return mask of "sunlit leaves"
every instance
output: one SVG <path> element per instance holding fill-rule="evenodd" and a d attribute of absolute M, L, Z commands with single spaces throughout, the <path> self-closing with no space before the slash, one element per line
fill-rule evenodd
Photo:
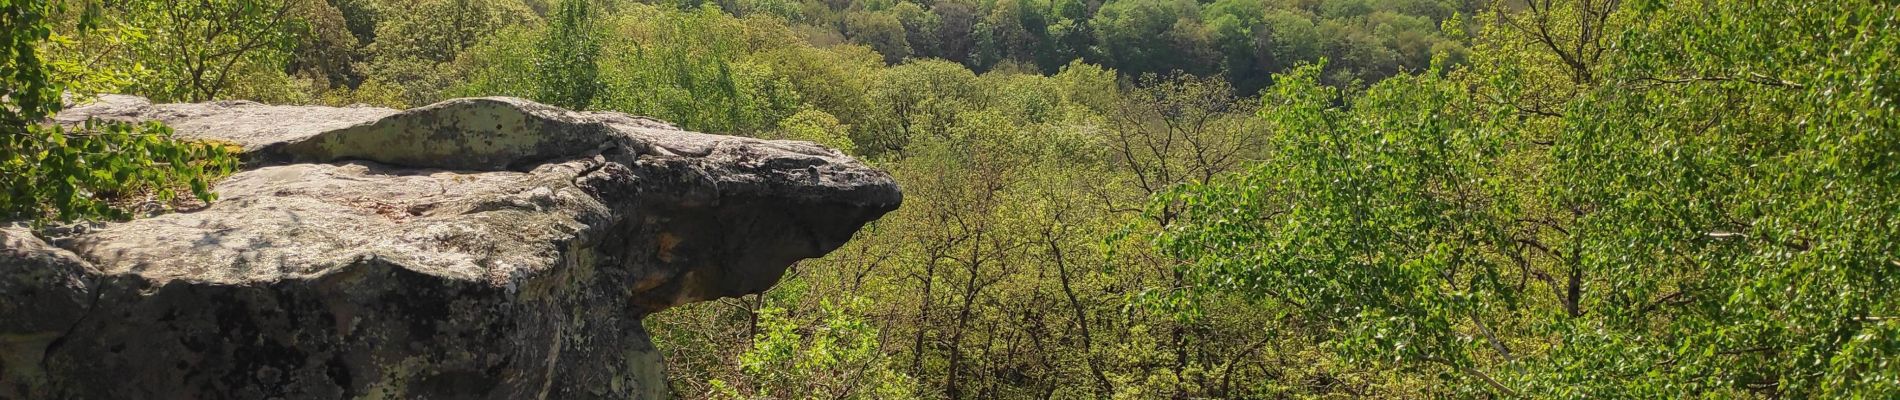
<path fill-rule="evenodd" d="M 548 29 L 536 47 L 538 51 L 534 63 L 536 93 L 534 98 L 539 101 L 575 110 L 583 110 L 593 104 L 601 86 L 597 61 L 601 47 L 599 36 L 601 32 L 595 28 L 596 17 L 588 0 L 563 0 Z"/>
<path fill-rule="evenodd" d="M 174 141 L 168 128 L 155 123 L 138 125 L 90 120 L 80 126 L 67 127 L 50 124 L 45 119 L 62 108 L 70 74 L 56 74 L 37 50 L 53 36 L 47 16 L 58 11 L 61 4 L 51 0 L 0 1 L 0 47 L 6 54 L 0 61 L 0 109 L 0 220 L 43 221 L 127 217 L 123 203 L 147 192 L 160 203 L 173 199 L 177 188 L 187 188 L 193 196 L 207 201 L 213 198 L 208 181 L 232 169 L 236 161 L 222 146 Z"/>
<path fill-rule="evenodd" d="M 216 197 L 209 189 L 210 180 L 232 171 L 237 160 L 223 146 L 206 143 L 179 142 L 171 138 L 170 129 L 156 123 L 134 124 L 93 121 L 82 126 L 69 128 L 52 125 L 29 125 L 23 135 L 8 135 L 0 144 L 0 172 L 4 172 L 6 192 L 0 199 L 0 216 L 5 219 L 62 220 L 100 218 L 117 219 L 130 217 L 123 202 L 135 202 L 147 195 L 162 204 L 182 194 L 208 201 Z"/>
<path fill-rule="evenodd" d="M 1274 160 L 1246 174 L 1167 199 L 1191 205 L 1186 226 L 1162 236 L 1162 249 L 1195 263 L 1187 268 L 1207 289 L 1256 294 L 1274 307 L 1289 307 L 1337 324 L 1342 355 L 1441 364 L 1483 390 L 1536 397 L 1891 397 L 1900 374 L 1885 361 L 1899 342 L 1890 317 L 1900 310 L 1889 287 L 1900 266 L 1900 192 L 1893 67 L 1900 44 L 1894 5 L 1874 2 L 1819 5 L 1802 2 L 1739 3 L 1712 1 L 1635 8 L 1602 16 L 1602 2 L 1544 2 L 1487 16 L 1472 66 L 1447 75 L 1391 78 L 1362 93 L 1342 95 L 1315 84 L 1313 67 L 1285 77 L 1264 95 L 1262 116 L 1275 124 Z"/>
<path fill-rule="evenodd" d="M 199 101 L 219 99 L 241 81 L 280 68 L 293 44 L 298 25 L 292 13 L 294 0 L 200 0 L 196 1 L 137 0 L 111 3 L 123 17 L 125 24 L 142 29 L 147 39 L 129 43 L 140 63 L 152 70 L 153 75 L 134 84 L 131 89 L 159 101 Z"/>
<path fill-rule="evenodd" d="M 916 397 L 916 382 L 898 370 L 881 346 L 878 328 L 861 317 L 870 306 L 865 298 L 849 297 L 842 303 L 825 302 L 814 315 L 790 315 L 786 309 L 774 306 L 762 309 L 757 317 L 760 331 L 752 347 L 741 356 L 746 382 L 713 381 L 711 398 L 726 399 L 783 398 L 882 399 Z"/>

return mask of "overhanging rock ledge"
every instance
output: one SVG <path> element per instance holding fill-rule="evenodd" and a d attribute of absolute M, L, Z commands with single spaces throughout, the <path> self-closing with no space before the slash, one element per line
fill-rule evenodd
<path fill-rule="evenodd" d="M 248 167 L 215 186 L 222 198 L 205 208 L 109 224 L 49 241 L 21 228 L 0 228 L 0 398 L 173 399 L 262 399 L 399 398 L 408 399 L 669 398 L 662 365 L 639 321 L 643 316 L 682 303 L 765 291 L 797 260 L 821 256 L 846 242 L 861 226 L 900 206 L 901 194 L 889 175 L 827 148 L 804 142 L 760 140 L 685 132 L 661 122 L 615 113 L 570 111 L 512 98 L 458 99 L 410 110 L 265 105 L 241 101 L 160 105 L 130 96 L 107 96 L 57 116 L 62 124 L 93 118 L 166 121 L 184 139 L 229 141 L 242 148 Z"/>

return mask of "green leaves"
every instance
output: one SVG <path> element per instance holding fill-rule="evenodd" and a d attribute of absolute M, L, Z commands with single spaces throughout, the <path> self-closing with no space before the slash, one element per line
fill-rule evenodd
<path fill-rule="evenodd" d="M 600 32 L 595 25 L 595 17 L 590 9 L 590 0 L 563 0 L 548 29 L 537 46 L 538 52 L 534 64 L 537 87 L 536 100 L 574 110 L 585 110 L 592 104 L 602 84 L 599 77 L 599 69 L 596 61 L 601 48 L 598 37 Z"/>
<path fill-rule="evenodd" d="M 158 101 L 202 101 L 228 98 L 232 90 L 242 90 L 248 79 L 269 78 L 266 72 L 281 68 L 295 42 L 295 18 L 292 0 L 202 0 L 186 2 L 163 0 L 134 0 L 111 5 L 122 23 L 143 30 L 144 38 L 127 43 L 137 63 L 151 69 L 152 75 L 133 83 L 129 89 Z"/>
<path fill-rule="evenodd" d="M 127 209 L 148 200 L 163 205 L 177 197 L 176 189 L 185 188 L 196 199 L 210 201 L 216 198 L 210 190 L 210 181 L 235 169 L 237 159 L 221 145 L 175 141 L 169 128 L 156 123 L 134 124 L 115 122 L 89 121 L 81 127 L 68 128 L 55 125 L 28 125 L 23 133 L 0 143 L 0 170 L 6 177 L 6 190 L 0 198 L 0 218 L 30 220 L 36 222 L 82 219 L 124 219 L 132 216 Z"/>
<path fill-rule="evenodd" d="M 0 44 L 7 56 L 0 60 L 0 118 L 0 220 L 27 220 L 35 223 L 81 219 L 118 219 L 130 217 L 125 207 L 148 198 L 162 204 L 175 198 L 174 187 L 188 187 L 201 201 L 214 199 L 208 182 L 234 168 L 237 160 L 220 146 L 172 141 L 170 129 L 156 123 L 134 124 L 118 122 L 92 121 L 72 127 L 49 124 L 44 120 L 60 110 L 67 85 L 36 50 L 52 38 L 48 15 L 59 10 L 57 1 L 29 0 L 0 3 Z"/>
<path fill-rule="evenodd" d="M 1883 359 L 1900 343 L 1887 316 L 1900 312 L 1890 289 L 1899 261 L 1900 190 L 1892 49 L 1900 48 L 1895 5 L 1868 1 L 1821 6 L 1798 2 L 1693 5 L 1606 11 L 1600 2 L 1534 2 L 1525 12 L 1491 15 L 1470 69 L 1453 70 L 1448 78 L 1399 76 L 1346 96 L 1318 85 L 1318 67 L 1297 68 L 1264 94 L 1262 116 L 1276 128 L 1271 161 L 1249 173 L 1161 200 L 1189 205 L 1182 228 L 1164 233 L 1160 249 L 1193 263 L 1182 269 L 1206 290 L 1247 292 L 1337 326 L 1343 334 L 1331 339 L 1345 357 L 1393 359 L 1447 368 L 1483 390 L 1534 397 L 1892 397 L 1900 374 Z M 1617 38 L 1613 43 L 1589 44 L 1594 36 Z M 1603 53 L 1575 50 L 1602 45 Z"/>
<path fill-rule="evenodd" d="M 760 332 L 753 340 L 753 347 L 741 356 L 746 382 L 713 382 L 712 398 L 728 399 L 782 398 L 888 399 L 917 396 L 914 380 L 898 370 L 881 346 L 879 329 L 861 317 L 870 307 L 867 299 L 852 297 L 839 304 L 824 302 L 814 315 L 790 315 L 784 307 L 768 306 L 757 315 Z"/>

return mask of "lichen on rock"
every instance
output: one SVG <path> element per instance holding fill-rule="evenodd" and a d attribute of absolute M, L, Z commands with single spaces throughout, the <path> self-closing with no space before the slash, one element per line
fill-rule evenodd
<path fill-rule="evenodd" d="M 251 166 L 215 186 L 222 199 L 202 209 L 110 224 L 51 241 L 21 229 L 0 230 L 0 398 L 457 398 L 667 398 L 660 358 L 640 325 L 641 317 L 682 303 L 764 291 L 793 263 L 833 251 L 862 225 L 899 206 L 902 196 L 889 176 L 833 150 L 805 142 L 769 141 L 685 132 L 661 122 L 614 113 L 570 111 L 511 98 L 457 99 L 412 110 L 279 106 L 245 102 L 157 105 L 127 96 L 110 96 L 59 115 L 62 123 L 94 118 L 166 121 L 184 138 L 225 140 L 241 145 Z"/>

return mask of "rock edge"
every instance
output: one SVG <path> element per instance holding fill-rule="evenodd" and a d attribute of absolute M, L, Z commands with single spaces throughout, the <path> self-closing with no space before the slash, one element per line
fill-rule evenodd
<path fill-rule="evenodd" d="M 134 96 L 109 96 L 57 116 L 62 124 L 94 119 L 165 121 L 183 138 L 238 143 L 250 166 L 215 186 L 223 198 L 202 209 L 107 225 L 49 243 L 21 229 L 0 230 L 0 398 L 667 398 L 660 361 L 639 323 L 643 316 L 678 304 L 765 291 L 797 260 L 820 256 L 842 245 L 864 224 L 899 206 L 902 196 L 890 176 L 830 149 L 804 142 L 761 140 L 685 132 L 662 122 L 615 113 L 570 111 L 513 98 L 458 99 L 410 110 L 263 105 L 249 102 L 154 104 Z"/>

